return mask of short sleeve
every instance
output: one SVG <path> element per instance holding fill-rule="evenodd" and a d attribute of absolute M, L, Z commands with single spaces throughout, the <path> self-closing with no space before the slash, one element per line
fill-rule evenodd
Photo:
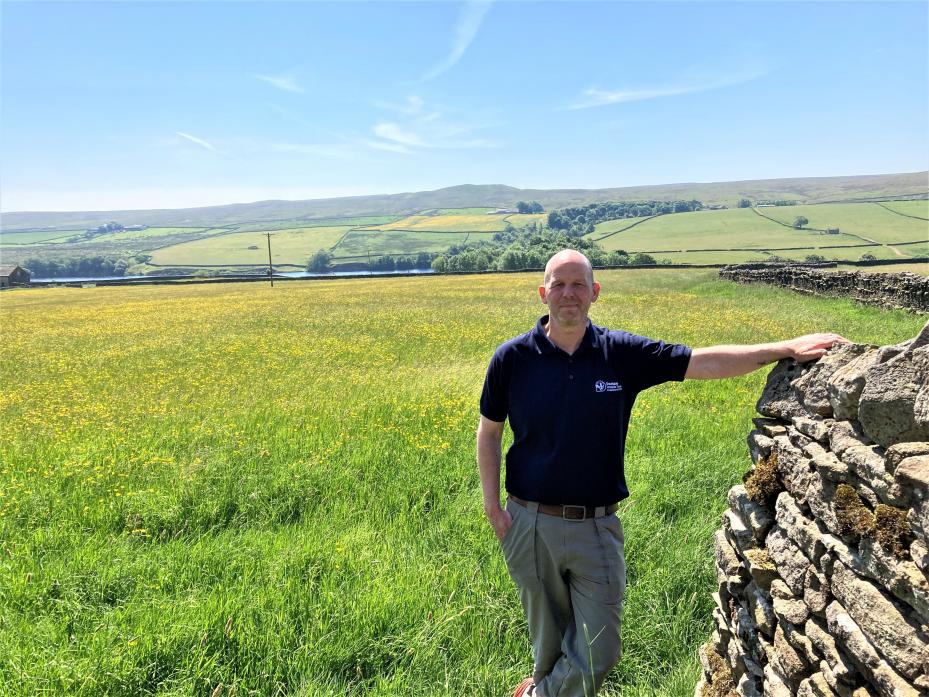
<path fill-rule="evenodd" d="M 486 418 L 496 422 L 502 422 L 506 420 L 509 411 L 508 406 L 508 373 L 502 345 L 495 352 L 488 367 L 480 400 L 480 413 Z"/>
<path fill-rule="evenodd" d="M 621 340 L 624 347 L 622 353 L 627 373 L 634 383 L 637 392 L 665 382 L 674 381 L 683 381 L 688 367 L 692 351 L 689 346 L 665 342 L 627 333 Z"/>

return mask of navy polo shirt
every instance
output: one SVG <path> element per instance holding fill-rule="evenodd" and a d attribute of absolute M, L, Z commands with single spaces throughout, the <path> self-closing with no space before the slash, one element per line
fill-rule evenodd
<path fill-rule="evenodd" d="M 508 417 L 515 439 L 506 456 L 505 490 L 522 499 L 549 504 L 609 505 L 629 496 L 623 469 L 624 447 L 632 406 L 639 391 L 667 381 L 683 381 L 692 350 L 684 345 L 667 343 L 621 331 L 611 330 L 588 323 L 584 339 L 571 356 L 553 344 L 543 329 L 549 318 L 544 315 L 533 330 L 499 345 L 490 361 L 480 401 L 480 413 L 488 419 L 503 423 Z"/>

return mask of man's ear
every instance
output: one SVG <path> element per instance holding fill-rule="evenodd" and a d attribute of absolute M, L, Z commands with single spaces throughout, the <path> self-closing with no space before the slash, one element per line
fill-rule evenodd
<path fill-rule="evenodd" d="M 543 304 L 547 304 L 546 293 L 546 289 L 544 285 L 538 287 L 538 289 L 540 298 Z"/>
<path fill-rule="evenodd" d="M 592 303 L 598 299 L 601 288 L 600 282 L 594 282 L 593 285 L 591 300 Z"/>

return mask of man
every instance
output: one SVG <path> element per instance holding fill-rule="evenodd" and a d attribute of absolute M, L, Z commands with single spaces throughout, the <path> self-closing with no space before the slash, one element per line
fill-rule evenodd
<path fill-rule="evenodd" d="M 588 310 L 601 291 L 585 255 L 566 249 L 549 259 L 538 295 L 549 310 L 532 331 L 499 345 L 490 362 L 481 398 L 477 451 L 485 512 L 501 545 L 511 577 L 518 587 L 533 643 L 534 673 L 517 687 L 513 697 L 577 697 L 595 695 L 620 655 L 620 621 L 625 582 L 622 526 L 615 513 L 618 501 L 628 496 L 623 470 L 624 442 L 636 393 L 662 382 L 739 376 L 786 357 L 805 362 L 822 356 L 834 343 L 846 341 L 836 334 L 815 334 L 777 343 L 695 349 L 598 327 L 588 321 Z M 501 441 L 507 417 L 515 437 L 506 459 L 506 508 L 500 505 Z"/>

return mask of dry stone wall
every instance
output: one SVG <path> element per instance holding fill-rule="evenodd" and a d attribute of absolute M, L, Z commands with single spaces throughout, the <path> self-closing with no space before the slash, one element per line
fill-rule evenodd
<path fill-rule="evenodd" d="M 697 697 L 772 695 L 776 696 L 909 697 L 929 694 L 929 322 L 916 338 L 895 346 L 842 345 L 810 366 L 782 360 L 771 372 L 756 409 L 761 415 L 747 439 L 753 463 L 742 484 L 730 489 L 727 509 L 714 541 L 718 588 L 714 594 L 716 630 L 700 651 L 704 675 L 696 690 Z"/>
<path fill-rule="evenodd" d="M 904 308 L 924 313 L 929 312 L 929 277 L 906 272 L 896 273 L 869 273 L 838 271 L 824 271 L 820 269 L 786 264 L 746 264 L 726 266 L 720 270 L 720 277 L 742 283 L 762 283 L 784 287 L 810 294 L 853 298 L 861 302 L 891 308 Z"/>

